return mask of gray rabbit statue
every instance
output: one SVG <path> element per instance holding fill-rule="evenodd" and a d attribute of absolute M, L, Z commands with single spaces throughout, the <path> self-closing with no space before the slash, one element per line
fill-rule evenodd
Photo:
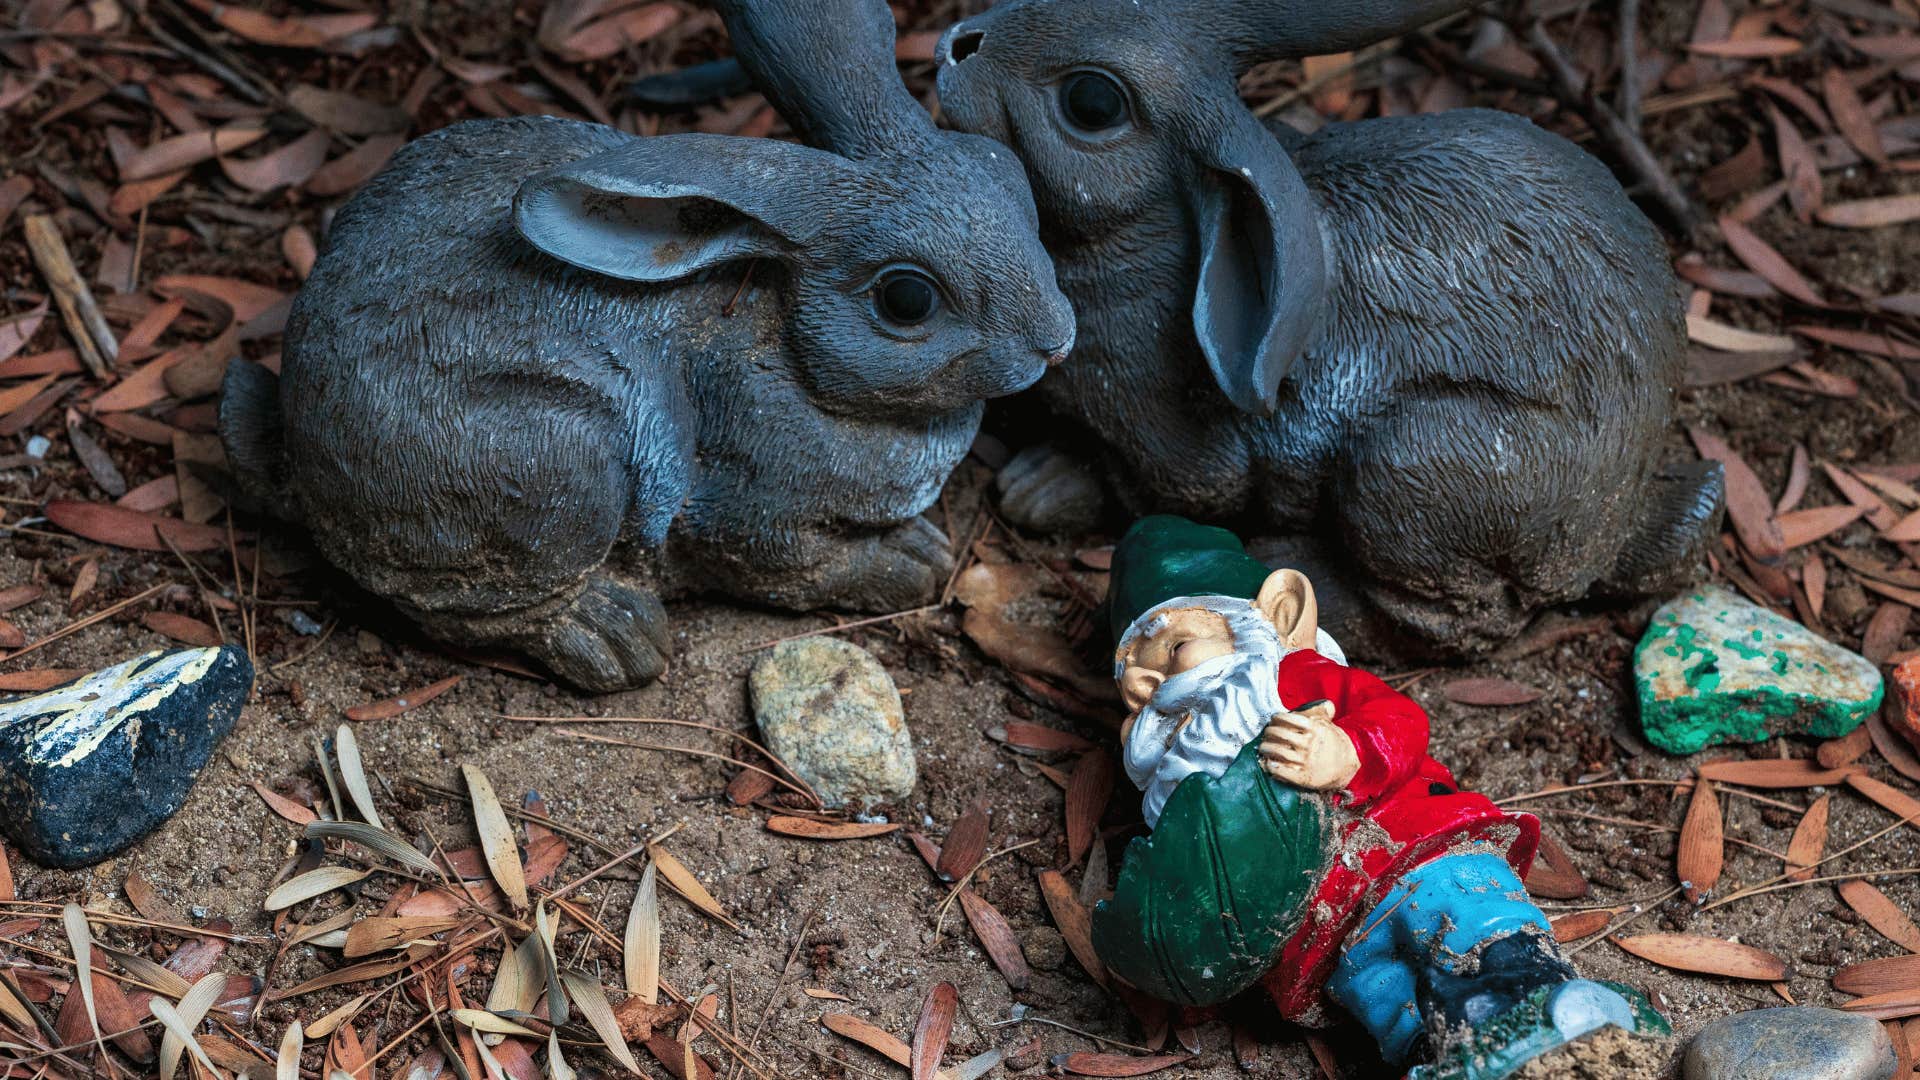
<path fill-rule="evenodd" d="M 892 17 L 881 0 L 731 0 L 720 5 L 744 64 L 808 144 L 695 134 L 639 138 L 599 125 L 539 117 L 463 122 L 413 142 L 341 210 L 289 320 L 281 377 L 246 362 L 229 369 L 220 424 L 240 486 L 264 510 L 305 524 L 328 560 L 439 639 L 522 651 L 577 688 L 604 693 L 659 677 L 672 650 L 661 594 L 698 588 L 777 607 L 894 610 L 933 598 L 953 566 L 947 537 L 922 515 L 973 441 L 986 399 L 1024 390 L 1071 349 L 1075 322 L 1038 235 L 1035 207 L 1019 164 L 1005 148 L 979 137 L 939 130 L 898 79 Z"/>
<path fill-rule="evenodd" d="M 1279 535 L 1269 552 L 1342 589 L 1334 628 L 1371 655 L 1471 655 L 1510 640 L 1541 607 L 1596 593 L 1640 596 L 1675 586 L 1693 571 L 1717 525 L 1724 487 L 1717 466 L 1658 464 L 1686 349 L 1682 301 L 1662 239 L 1598 160 L 1520 117 L 1480 110 L 1331 124 L 1311 134 L 1259 120 L 1237 95 L 1236 78 L 1262 61 L 1351 50 L 1468 6 L 1458 0 L 1155 0 L 1007 0 L 950 28 L 936 50 L 942 112 L 954 127 L 1005 141 L 1023 160 L 1042 214 L 1042 232 L 1080 321 L 1076 356 L 1040 384 L 1047 408 L 1086 427 L 1110 461 L 1109 482 L 1132 513 L 1169 512 Z M 1025 450 L 1002 475 L 1004 509 L 1015 522 L 1046 530 L 1071 514 L 1090 470 L 1045 447 Z"/>

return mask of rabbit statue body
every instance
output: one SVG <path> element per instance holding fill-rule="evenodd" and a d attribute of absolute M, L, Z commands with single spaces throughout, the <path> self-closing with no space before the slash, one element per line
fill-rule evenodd
<path fill-rule="evenodd" d="M 230 369 L 221 427 L 243 487 L 275 511 L 308 525 L 325 557 L 441 639 L 524 651 L 579 688 L 607 692 L 658 677 L 671 650 L 660 592 L 699 587 L 774 606 L 897 610 L 931 598 L 952 569 L 947 538 L 922 516 L 973 439 L 985 399 L 1025 389 L 1072 346 L 1073 319 L 1036 232 L 1035 210 L 1018 164 L 1005 149 L 978 137 L 937 131 L 892 70 L 893 24 L 883 4 L 799 28 L 838 63 L 774 100 L 814 145 L 708 135 L 633 137 L 603 126 L 539 117 L 461 123 L 411 143 L 341 211 L 290 319 L 281 380 L 250 364 Z M 739 29 L 745 1 L 725 9 L 747 68 L 780 86 L 779 59 Z"/>
<path fill-rule="evenodd" d="M 1008 0 L 950 29 L 939 46 L 941 107 L 955 127 L 1005 140 L 1023 158 L 1041 210 L 1043 234 L 1082 328 L 1074 359 L 1041 382 L 1047 406 L 1089 428 L 1113 464 L 1111 484 L 1131 510 L 1169 512 L 1281 533 L 1286 564 L 1320 566 L 1336 631 L 1374 653 L 1473 653 L 1507 641 L 1540 606 L 1608 589 L 1634 594 L 1661 589 L 1689 572 L 1711 534 L 1722 496 L 1717 465 L 1661 474 L 1658 455 L 1686 354 L 1682 305 L 1661 238 L 1596 159 L 1519 117 L 1478 110 L 1330 125 L 1310 135 L 1256 118 L 1237 96 L 1236 77 L 1259 61 L 1355 48 L 1464 6 L 1454 0 L 1313 5 L 1251 0 Z M 1009 514 L 1044 528 L 1048 469 L 1006 492 Z"/>

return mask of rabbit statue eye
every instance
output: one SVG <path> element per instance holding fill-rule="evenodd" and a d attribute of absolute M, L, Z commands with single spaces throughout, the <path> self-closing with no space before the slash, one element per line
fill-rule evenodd
<path fill-rule="evenodd" d="M 914 326 L 924 322 L 932 316 L 938 308 L 939 296 L 934 283 L 922 273 L 913 270 L 899 269 L 886 272 L 875 285 L 873 292 L 877 311 L 886 320 L 899 326 Z"/>
<path fill-rule="evenodd" d="M 1061 108 L 1068 121 L 1076 127 L 1088 132 L 1104 132 L 1116 127 L 1126 120 L 1128 111 L 1125 92 L 1113 77 L 1098 71 L 1082 71 L 1071 74 L 1061 86 Z"/>

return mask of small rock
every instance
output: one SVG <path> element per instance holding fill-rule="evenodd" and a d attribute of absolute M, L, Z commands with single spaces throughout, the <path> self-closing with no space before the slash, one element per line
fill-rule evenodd
<path fill-rule="evenodd" d="M 1881 1024 L 1870 1017 L 1821 1008 L 1785 1007 L 1743 1012 L 1711 1022 L 1697 1034 L 1684 1056 L 1684 1080 L 1885 1080 L 1893 1076 L 1897 1060 L 1890 1040 Z"/>
<path fill-rule="evenodd" d="M 1902 709 L 1889 714 L 1890 726 L 1920 751 L 1920 655 L 1905 660 L 1892 671 L 1892 681 L 1901 695 Z"/>
<path fill-rule="evenodd" d="M 178 810 L 203 766 L 237 719 L 254 675 L 246 652 L 229 646 L 148 653 L 43 693 L 0 704 L 0 828 L 38 862 L 66 869 L 96 863 L 146 835 Z"/>
<path fill-rule="evenodd" d="M 1829 643 L 1798 625 L 1719 587 L 1705 587 L 1682 596 L 1659 608 L 1635 652 L 1634 665 L 1642 727 L 1648 740 L 1668 753 L 1687 754 L 1722 743 L 1756 743 L 1784 733 L 1830 738 L 1851 733 L 1880 702 L 1885 689 L 1877 668 L 1857 654 Z"/>
<path fill-rule="evenodd" d="M 806 780 L 829 806 L 902 800 L 910 795 L 917 778 L 916 762 L 898 691 L 885 669 L 865 650 L 836 638 L 812 637 L 776 645 L 754 666 L 748 681 L 754 713 L 769 748 Z"/>
<path fill-rule="evenodd" d="M 1030 930 L 1022 947 L 1022 951 L 1029 965 L 1035 969 L 1050 971 L 1059 969 L 1066 962 L 1066 948 L 1063 936 L 1056 930 L 1050 927 L 1040 926 Z"/>

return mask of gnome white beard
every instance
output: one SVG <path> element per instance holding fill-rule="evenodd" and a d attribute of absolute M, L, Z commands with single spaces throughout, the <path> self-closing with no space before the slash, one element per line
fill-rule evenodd
<path fill-rule="evenodd" d="M 1197 771 L 1220 777 L 1247 744 L 1257 738 L 1273 715 L 1286 710 L 1277 689 L 1279 663 L 1290 652 L 1271 623 L 1243 600 L 1212 597 L 1167 602 L 1160 607 L 1205 607 L 1227 618 L 1236 650 L 1166 679 L 1136 716 L 1124 750 L 1124 766 L 1131 781 L 1143 791 L 1142 813 L 1149 828 L 1155 826 L 1166 802 L 1180 782 Z M 1331 636 L 1319 630 L 1315 650 L 1324 657 L 1344 665 L 1345 656 Z M 1148 636 L 1154 631 L 1151 615 L 1137 625 Z"/>

